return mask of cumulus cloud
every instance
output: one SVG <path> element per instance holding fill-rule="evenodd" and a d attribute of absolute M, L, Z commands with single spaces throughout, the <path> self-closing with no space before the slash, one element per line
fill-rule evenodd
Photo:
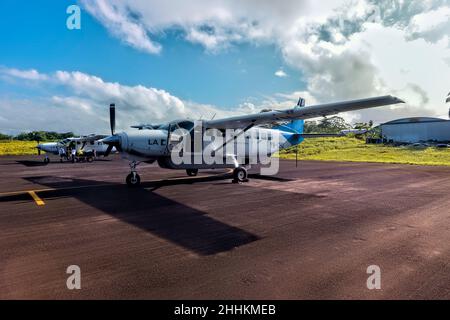
<path fill-rule="evenodd" d="M 72 117 L 91 114 L 100 115 L 102 126 L 107 129 L 107 106 L 112 100 L 117 102 L 123 126 L 144 122 L 162 122 L 178 117 L 223 116 L 240 112 L 251 112 L 263 108 L 278 108 L 289 107 L 296 103 L 300 94 L 311 104 L 395 93 L 408 104 L 373 110 L 366 110 L 346 115 L 347 119 L 381 122 L 393 119 L 398 116 L 421 115 L 433 116 L 448 114 L 444 102 L 450 80 L 450 51 L 449 20 L 450 10 L 448 0 L 332 0 L 328 1 L 298 0 L 271 1 L 267 0 L 169 1 L 145 0 L 79 0 L 85 9 L 116 37 L 126 44 L 149 54 L 159 54 L 163 48 L 157 41 L 167 31 L 178 31 L 184 40 L 201 45 L 209 52 L 219 52 L 224 48 L 242 43 L 275 44 L 289 68 L 300 70 L 302 77 L 298 83 L 306 83 L 305 91 L 278 95 L 258 101 L 247 102 L 227 112 L 219 108 L 182 100 L 163 90 L 141 86 L 126 86 L 83 73 L 62 71 L 50 74 L 42 74 L 35 70 L 0 69 L 1 78 L 26 80 L 55 87 L 65 87 L 69 94 L 62 96 L 57 93 L 33 102 L 22 100 L 16 104 L 20 106 L 40 104 L 46 110 L 70 112 Z M 284 76 L 283 72 L 277 72 L 275 76 Z M 86 123 L 94 117 L 86 117 Z"/>
<path fill-rule="evenodd" d="M 30 130 L 44 130 L 73 131 L 79 133 L 108 132 L 109 121 L 108 108 L 109 104 L 113 102 L 117 105 L 117 120 L 119 129 L 127 129 L 130 125 L 167 122 L 179 118 L 189 118 L 195 120 L 201 117 L 206 118 L 214 116 L 221 117 L 242 113 L 239 109 L 225 110 L 212 106 L 179 99 L 166 91 L 141 85 L 133 86 L 128 86 L 117 83 L 107 82 L 98 77 L 80 72 L 59 71 L 49 74 L 44 74 L 34 70 L 21 70 L 1 68 L 0 75 L 21 79 L 25 76 L 32 81 L 34 86 L 41 86 L 46 88 L 45 92 L 50 92 L 50 96 L 42 96 L 31 99 L 10 99 L 2 98 L 0 105 L 0 113 L 5 116 L 0 122 L 0 127 L 4 130 L 15 133 Z"/>
<path fill-rule="evenodd" d="M 4 78 L 10 78 L 25 80 L 45 80 L 47 79 L 46 75 L 40 74 L 37 70 L 33 69 L 27 70 L 21 70 L 13 68 L 0 67 L 0 73 L 3 77 Z"/>
<path fill-rule="evenodd" d="M 358 98 L 382 94 L 397 93 L 408 102 L 404 107 L 406 115 L 409 110 L 422 109 L 424 115 L 442 115 L 442 97 L 448 89 L 450 73 L 450 18 L 449 0 L 343 0 L 321 1 L 306 0 L 302 1 L 290 0 L 279 1 L 259 0 L 241 1 L 229 0 L 209 1 L 195 0 L 191 1 L 125 0 L 99 0 L 93 1 L 81 0 L 83 4 L 114 34 L 123 40 L 139 38 L 141 43 L 149 42 L 157 45 L 152 38 L 156 38 L 166 30 L 179 30 L 186 41 L 201 45 L 208 51 L 217 52 L 231 45 L 242 43 L 269 43 L 278 47 L 288 65 L 301 71 L 309 95 L 319 102 Z M 123 29 L 114 24 L 114 20 L 127 21 L 123 25 L 133 24 L 139 26 L 138 30 L 129 29 L 125 32 L 114 33 L 114 29 Z M 417 94 L 420 90 L 427 93 L 428 98 L 417 103 Z M 358 116 L 363 120 L 371 113 L 363 110 Z M 285 76 L 280 69 L 275 76 Z M 387 114 L 384 120 L 390 120 Z"/>
<path fill-rule="evenodd" d="M 161 50 L 161 46 L 151 40 L 148 36 L 148 32 L 144 25 L 137 19 L 132 19 L 133 12 L 130 11 L 129 7 L 122 5 L 120 2 L 114 1 L 110 3 L 106 0 L 98 0 L 94 1 L 86 0 L 82 0 L 81 2 L 86 10 L 95 17 L 109 30 L 111 34 L 117 37 L 127 44 L 137 49 L 148 53 L 155 54 L 159 53 Z"/>

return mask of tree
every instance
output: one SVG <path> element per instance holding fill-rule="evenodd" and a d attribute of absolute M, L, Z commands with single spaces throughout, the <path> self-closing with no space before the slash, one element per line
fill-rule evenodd
<path fill-rule="evenodd" d="M 3 140 L 8 140 L 12 139 L 12 136 L 7 135 L 0 133 L 0 140 L 5 141 Z"/>
<path fill-rule="evenodd" d="M 335 134 L 339 133 L 343 130 L 349 129 L 351 126 L 348 124 L 346 122 L 342 117 L 336 116 L 332 116 L 334 117 L 326 118 L 326 117 L 321 120 L 320 121 L 317 127 L 318 127 L 319 132 L 317 133 L 328 133 Z"/>
<path fill-rule="evenodd" d="M 373 128 L 373 121 L 371 120 L 367 123 L 363 122 L 359 123 L 355 123 L 353 127 L 354 129 L 361 130 L 369 130 Z"/>

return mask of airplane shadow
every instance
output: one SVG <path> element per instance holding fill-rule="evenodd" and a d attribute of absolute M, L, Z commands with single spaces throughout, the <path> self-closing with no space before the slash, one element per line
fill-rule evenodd
<path fill-rule="evenodd" d="M 295 181 L 295 179 L 283 178 L 275 176 L 266 176 L 258 174 L 250 174 L 248 175 L 249 179 L 251 179 L 262 180 L 280 182 L 288 182 Z"/>
<path fill-rule="evenodd" d="M 15 162 L 25 166 L 30 167 L 37 167 L 46 166 L 49 165 L 43 162 L 44 161 L 39 161 L 23 160 L 19 160 Z"/>
<path fill-rule="evenodd" d="M 44 163 L 43 160 L 35 160 L 37 161 L 29 160 L 16 160 L 16 163 L 20 164 L 27 167 L 41 167 L 50 165 L 55 164 L 74 164 L 70 161 L 68 161 L 66 160 L 62 162 L 61 163 L 59 159 L 58 160 L 54 160 L 49 163 Z M 109 162 L 113 160 L 107 159 L 96 159 L 95 162 Z"/>
<path fill-rule="evenodd" d="M 166 185 L 189 184 L 194 182 L 188 178 L 172 181 L 165 181 L 145 183 L 142 188 L 131 189 L 124 185 L 79 179 L 72 179 L 65 181 L 58 177 L 28 177 L 25 179 L 54 189 L 68 187 L 69 183 L 73 186 L 102 184 L 96 188 L 94 193 L 91 188 L 76 189 L 72 188 L 52 191 L 38 192 L 42 198 L 52 198 L 73 197 L 86 204 L 118 219 L 155 235 L 200 255 L 211 255 L 231 250 L 236 247 L 242 246 L 258 240 L 259 237 L 246 231 L 219 221 L 209 216 L 204 212 L 195 209 L 146 189 L 151 187 L 156 188 Z M 0 198 L 0 202 L 23 200 L 29 195 L 19 195 L 17 196 L 9 196 Z M 206 181 L 201 179 L 195 179 L 195 183 Z M 208 181 L 212 178 L 204 178 Z"/>

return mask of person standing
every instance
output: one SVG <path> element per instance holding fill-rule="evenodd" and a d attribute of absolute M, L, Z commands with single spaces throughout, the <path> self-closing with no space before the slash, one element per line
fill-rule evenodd
<path fill-rule="evenodd" d="M 71 149 L 72 163 L 74 163 L 76 159 L 76 146 L 75 146 Z"/>

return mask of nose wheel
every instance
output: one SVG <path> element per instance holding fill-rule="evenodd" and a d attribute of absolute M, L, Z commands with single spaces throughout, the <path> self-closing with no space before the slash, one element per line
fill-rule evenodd
<path fill-rule="evenodd" d="M 242 167 L 237 167 L 239 168 L 235 168 L 233 172 L 233 183 L 240 183 L 247 182 L 248 180 L 248 174 L 246 169 Z"/>
<path fill-rule="evenodd" d="M 135 172 L 129 174 L 126 179 L 126 182 L 129 187 L 138 187 L 140 184 L 140 180 L 141 182 L 140 176 Z"/>
<path fill-rule="evenodd" d="M 187 169 L 186 171 L 188 176 L 193 177 L 197 176 L 198 174 L 198 169 Z"/>
<path fill-rule="evenodd" d="M 136 161 L 134 161 L 130 163 L 130 166 L 131 172 L 126 178 L 126 182 L 129 187 L 137 187 L 140 185 L 141 181 L 140 176 L 137 174 L 136 169 L 136 168 L 138 164 Z"/>

